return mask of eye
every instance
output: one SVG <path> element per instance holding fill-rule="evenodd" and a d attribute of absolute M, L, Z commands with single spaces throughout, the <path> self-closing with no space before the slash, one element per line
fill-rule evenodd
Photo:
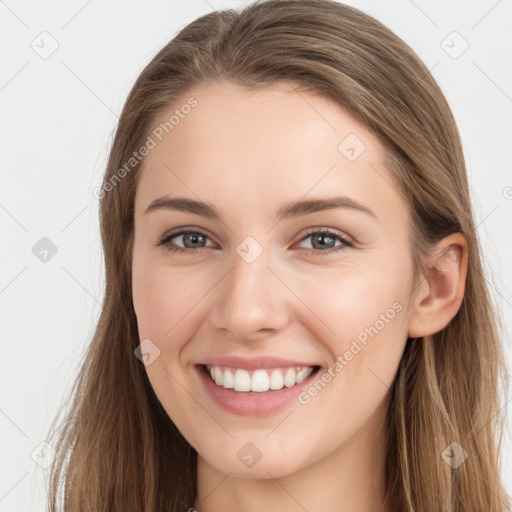
<path fill-rule="evenodd" d="M 204 234 L 196 230 L 187 229 L 174 233 L 166 234 L 157 242 L 156 246 L 164 246 L 169 252 L 186 253 L 192 251 L 195 249 L 200 249 L 204 247 L 203 243 L 209 238 Z M 185 247 L 178 247 L 172 240 L 181 238 L 182 242 L 185 246 Z M 186 247 L 187 243 L 193 247 Z"/>
<path fill-rule="evenodd" d="M 300 241 L 300 243 L 310 238 L 312 242 L 313 249 L 305 249 L 307 254 L 312 256 L 321 255 L 328 255 L 343 250 L 348 247 L 353 247 L 354 245 L 353 241 L 345 235 L 329 228 L 323 228 L 325 229 L 311 231 L 304 237 Z M 337 246 L 333 245 L 336 239 L 342 242 Z"/>
<path fill-rule="evenodd" d="M 307 254 L 312 256 L 321 255 L 326 255 L 343 250 L 348 247 L 353 247 L 354 243 L 350 238 L 343 234 L 329 228 L 320 229 L 316 228 L 316 230 L 312 230 L 298 242 L 299 244 L 311 237 L 313 249 L 304 249 Z M 201 249 L 206 248 L 206 241 L 210 238 L 199 230 L 187 229 L 182 231 L 166 234 L 154 245 L 165 247 L 168 251 L 176 253 L 187 253 L 194 252 L 195 249 Z M 173 241 L 174 239 L 179 240 L 180 238 L 185 247 L 178 246 Z M 337 246 L 333 245 L 337 239 L 342 242 Z"/>

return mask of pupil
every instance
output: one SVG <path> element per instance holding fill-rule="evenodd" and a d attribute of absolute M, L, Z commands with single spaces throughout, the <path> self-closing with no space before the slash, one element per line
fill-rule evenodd
<path fill-rule="evenodd" d="M 324 247 L 326 246 L 325 241 L 325 239 L 329 239 L 333 240 L 331 236 L 327 235 L 320 234 L 317 238 L 323 241 L 320 244 L 320 248 Z M 316 239 L 314 238 L 313 238 L 314 240 Z"/>
<path fill-rule="evenodd" d="M 192 242 L 192 244 L 193 244 L 197 243 L 197 239 L 201 237 L 203 235 L 196 234 L 198 233 L 194 233 L 190 234 L 190 233 L 185 236 L 189 239 L 188 240 Z"/>

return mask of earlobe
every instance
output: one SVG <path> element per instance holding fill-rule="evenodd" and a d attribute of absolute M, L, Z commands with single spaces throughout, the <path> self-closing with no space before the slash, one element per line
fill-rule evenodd
<path fill-rule="evenodd" d="M 416 295 L 410 322 L 408 335 L 413 338 L 417 338 L 437 333 L 445 327 L 458 312 L 464 296 L 468 259 L 467 241 L 461 233 L 455 233 L 441 240 L 437 245 L 436 256 L 430 265 L 428 273 L 420 287 L 420 291 Z"/>

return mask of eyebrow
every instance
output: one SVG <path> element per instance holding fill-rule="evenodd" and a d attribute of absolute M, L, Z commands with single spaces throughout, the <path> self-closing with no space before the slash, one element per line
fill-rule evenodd
<path fill-rule="evenodd" d="M 328 198 L 303 200 L 295 201 L 279 209 L 277 216 L 279 220 L 301 216 L 321 211 L 338 208 L 344 208 L 362 212 L 376 218 L 376 215 L 365 205 L 355 200 L 345 196 L 339 196 Z M 144 215 L 157 210 L 172 210 L 190 213 L 212 219 L 220 220 L 221 216 L 217 209 L 211 204 L 187 198 L 171 198 L 167 196 L 163 196 L 151 202 L 144 214 Z"/>

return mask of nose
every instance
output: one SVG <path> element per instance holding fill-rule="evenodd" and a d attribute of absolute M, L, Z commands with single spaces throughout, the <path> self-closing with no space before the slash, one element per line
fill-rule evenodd
<path fill-rule="evenodd" d="M 257 257 L 254 261 L 246 260 L 235 251 L 233 255 L 231 268 L 216 288 L 214 303 L 210 311 L 210 322 L 212 327 L 235 339 L 249 341 L 285 328 L 290 321 L 291 301 L 294 294 L 288 289 L 276 271 L 269 266 L 270 262 L 265 251 Z"/>

